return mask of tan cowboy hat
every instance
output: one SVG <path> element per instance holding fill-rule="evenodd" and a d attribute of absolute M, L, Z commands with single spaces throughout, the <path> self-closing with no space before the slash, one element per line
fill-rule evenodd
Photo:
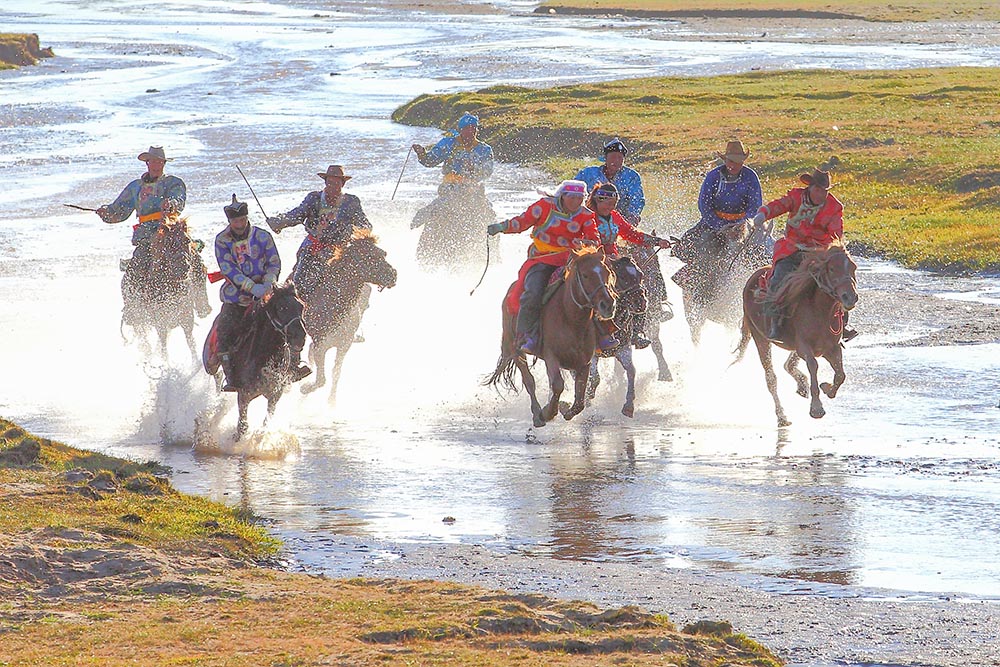
<path fill-rule="evenodd" d="M 353 177 L 352 176 L 346 175 L 342 166 L 340 165 L 329 165 L 326 172 L 318 172 L 317 175 L 324 180 L 326 180 L 331 177 L 335 177 L 339 178 L 345 182 Z"/>
<path fill-rule="evenodd" d="M 138 160 L 146 162 L 152 159 L 161 160 L 165 162 L 169 160 L 165 155 L 164 149 L 159 146 L 150 146 L 148 150 L 139 154 L 138 156 Z"/>
<path fill-rule="evenodd" d="M 829 171 L 824 171 L 818 168 L 814 168 L 812 174 L 801 174 L 799 178 L 801 182 L 808 186 L 815 185 L 827 190 L 836 186 L 832 183 L 831 175 Z"/>
<path fill-rule="evenodd" d="M 729 160 L 743 164 L 750 155 L 750 151 L 746 150 L 742 141 L 735 140 L 728 142 L 724 153 L 716 154 L 720 159 Z"/>

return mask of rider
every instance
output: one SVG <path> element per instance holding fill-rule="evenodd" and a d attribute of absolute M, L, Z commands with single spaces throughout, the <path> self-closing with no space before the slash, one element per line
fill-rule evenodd
<path fill-rule="evenodd" d="M 316 172 L 325 182 L 324 190 L 309 192 L 300 205 L 284 214 L 267 218 L 266 223 L 277 234 L 283 229 L 301 224 L 305 226 L 307 234 L 296 254 L 296 264 L 292 271 L 293 281 L 300 297 L 306 299 L 315 288 L 320 277 L 313 269 L 317 264 L 302 261 L 307 254 L 318 255 L 323 259 L 329 259 L 335 247 L 344 245 L 350 241 L 355 228 L 371 230 L 372 226 L 364 213 L 360 200 L 357 196 L 343 192 L 343 186 L 353 177 L 346 174 L 342 165 L 329 165 L 326 172 Z"/>
<path fill-rule="evenodd" d="M 506 221 L 491 224 L 487 228 L 488 234 L 517 233 L 532 228 L 532 244 L 528 250 L 528 258 L 519 270 L 518 283 L 521 290 L 516 328 L 515 345 L 521 354 L 539 354 L 539 323 L 544 291 L 553 273 L 567 263 L 575 241 L 584 240 L 598 243 L 600 239 L 596 227 L 594 213 L 583 205 L 587 192 L 586 183 L 576 180 L 566 180 L 561 183 L 553 196 L 540 199 L 519 215 Z M 607 335 L 597 343 L 602 350 L 616 346 L 618 342 L 613 336 Z"/>
<path fill-rule="evenodd" d="M 738 139 L 727 143 L 725 152 L 716 156 L 724 163 L 708 172 L 701 187 L 698 204 L 701 220 L 683 234 L 675 253 L 684 262 L 698 266 L 714 252 L 713 247 L 721 231 L 737 223 L 743 224 L 757 212 L 762 202 L 762 192 L 759 179 L 755 171 L 744 163 L 751 154 Z"/>
<path fill-rule="evenodd" d="M 612 183 L 602 183 L 593 188 L 586 206 L 595 212 L 597 227 L 601 243 L 607 254 L 613 257 L 618 255 L 617 241 L 619 236 L 629 242 L 650 248 L 657 246 L 661 248 L 669 248 L 671 242 L 636 230 L 620 213 L 616 208 L 619 201 L 618 188 Z M 634 314 L 634 326 L 633 345 L 638 349 L 644 349 L 652 343 L 644 335 L 646 311 Z"/>
<path fill-rule="evenodd" d="M 220 361 L 226 380 L 222 391 L 236 391 L 240 388 L 235 385 L 231 356 L 238 342 L 244 315 L 255 299 L 261 299 L 268 293 L 277 280 L 281 267 L 281 262 L 271 234 L 263 228 L 250 225 L 248 219 L 248 208 L 246 202 L 238 202 L 234 193 L 231 203 L 223 208 L 228 220 L 228 226 L 215 237 L 215 252 L 220 270 L 225 279 L 220 294 L 222 308 L 216 322 L 217 348 Z M 292 350 L 292 381 L 297 381 L 307 376 L 312 370 L 300 362 L 301 350 Z"/>
<path fill-rule="evenodd" d="M 773 271 L 769 282 L 768 295 L 773 297 L 784 280 L 802 261 L 806 249 L 826 247 L 835 240 L 843 238 L 843 204 L 829 191 L 833 186 L 830 172 L 815 168 L 812 173 L 800 175 L 800 180 L 806 187 L 792 188 L 785 196 L 761 206 L 753 219 L 754 227 L 761 230 L 765 221 L 788 212 L 784 237 L 775 242 L 773 258 Z M 777 341 L 780 336 L 780 326 L 784 318 L 782 306 L 767 298 L 764 307 L 769 323 L 768 338 Z M 856 336 L 857 332 L 846 328 L 847 316 L 845 312 L 843 340 L 848 341 Z"/>
<path fill-rule="evenodd" d="M 113 203 L 99 207 L 95 212 L 105 223 L 114 224 L 125 220 L 135 211 L 139 222 L 133 228 L 132 243 L 135 247 L 132 258 L 128 263 L 128 271 L 142 280 L 148 275 L 150 261 L 149 244 L 166 214 L 183 212 L 186 202 L 186 186 L 179 177 L 164 174 L 165 164 L 168 160 L 162 147 L 150 146 L 148 150 L 138 155 L 138 159 L 146 163 L 147 173 L 129 183 Z"/>
<path fill-rule="evenodd" d="M 492 174 L 494 167 L 494 157 L 492 147 L 478 139 L 479 118 L 471 113 L 465 113 L 459 118 L 456 129 L 440 140 L 429 150 L 415 142 L 411 147 L 421 164 L 427 167 L 442 166 L 443 180 L 438 190 L 438 197 L 418 213 L 411 224 L 411 228 L 416 228 L 438 215 L 438 211 L 448 206 L 447 200 L 456 196 L 466 197 L 474 205 L 492 218 L 494 214 L 485 193 L 485 180 Z"/>

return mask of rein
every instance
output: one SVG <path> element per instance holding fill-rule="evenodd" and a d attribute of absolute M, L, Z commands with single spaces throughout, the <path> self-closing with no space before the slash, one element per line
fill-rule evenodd
<path fill-rule="evenodd" d="M 605 286 L 603 283 L 592 292 L 588 293 L 582 281 L 579 270 L 574 270 L 575 282 L 569 285 L 569 293 L 572 300 L 575 305 L 582 310 L 594 310 L 593 299 Z M 574 293 L 573 288 L 574 284 L 579 284 L 580 289 L 583 293 L 586 301 L 582 304 L 578 301 Z"/>
<path fill-rule="evenodd" d="M 288 337 L 288 328 L 297 322 L 301 323 L 302 319 L 301 316 L 296 316 L 286 323 L 284 324 L 276 320 L 266 308 L 264 308 L 264 312 L 269 322 L 274 329 L 286 338 Z"/>

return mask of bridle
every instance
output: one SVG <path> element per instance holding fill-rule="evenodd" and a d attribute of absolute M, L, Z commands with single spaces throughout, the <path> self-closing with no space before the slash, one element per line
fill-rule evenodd
<path fill-rule="evenodd" d="M 297 322 L 302 323 L 301 313 L 292 318 L 287 322 L 283 323 L 271 314 L 270 310 L 266 306 L 263 308 L 266 316 L 271 326 L 285 338 L 287 339 L 289 335 L 288 329 Z"/>
<path fill-rule="evenodd" d="M 604 289 L 610 290 L 604 281 L 591 292 L 588 293 L 582 281 L 581 273 L 575 266 L 573 272 L 575 279 L 569 286 L 569 293 L 572 300 L 575 305 L 582 310 L 594 310 L 595 308 L 593 301 L 596 295 Z M 584 296 L 584 303 L 580 303 L 575 294 L 573 287 L 578 284 Z"/>

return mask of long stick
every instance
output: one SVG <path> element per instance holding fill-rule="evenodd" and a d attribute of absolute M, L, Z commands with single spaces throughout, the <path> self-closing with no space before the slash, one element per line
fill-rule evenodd
<path fill-rule="evenodd" d="M 94 208 L 90 208 L 72 204 L 63 204 L 64 206 L 84 211 L 96 212 L 98 209 Z"/>
<path fill-rule="evenodd" d="M 254 191 L 252 187 L 244 174 L 237 163 L 236 167 L 245 182 L 258 205 L 265 219 L 268 217 Z"/>
<path fill-rule="evenodd" d="M 390 200 L 393 200 L 395 195 L 397 191 L 407 164 L 409 155 L 413 150 L 411 146 L 408 150 L 398 179 Z"/>
<path fill-rule="evenodd" d="M 489 235 L 487 235 L 486 246 L 486 264 L 484 268 L 482 275 L 477 284 L 470 292 L 470 298 L 476 290 L 482 283 L 485 277 L 486 273 L 488 269 L 490 258 L 490 254 Z"/>

